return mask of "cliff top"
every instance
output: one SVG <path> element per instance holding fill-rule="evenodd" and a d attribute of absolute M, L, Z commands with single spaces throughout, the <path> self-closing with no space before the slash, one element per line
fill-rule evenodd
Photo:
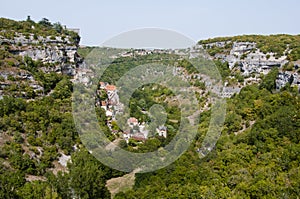
<path fill-rule="evenodd" d="M 28 38 L 32 35 L 36 38 L 39 36 L 45 37 L 49 36 L 54 38 L 58 36 L 63 37 L 70 37 L 73 43 L 79 44 L 80 38 L 79 34 L 71 29 L 68 29 L 64 26 L 59 23 L 60 22 L 55 23 L 51 23 L 48 19 L 44 18 L 38 22 L 35 22 L 28 17 L 26 21 L 16 21 L 9 19 L 4 18 L 0 18 L 0 36 L 1 36 L 8 39 L 14 39 L 15 35 L 16 37 L 18 33 L 24 34 L 23 35 Z"/>
<path fill-rule="evenodd" d="M 285 55 L 287 55 L 288 60 L 295 61 L 300 59 L 300 35 L 277 34 L 278 35 L 245 35 L 229 37 L 220 37 L 204 40 L 199 41 L 198 44 L 203 45 L 207 49 L 210 54 L 214 54 L 214 52 L 218 53 L 222 51 L 225 51 L 232 48 L 234 42 L 246 42 L 246 44 L 251 45 L 251 43 L 254 43 L 258 49 L 262 52 L 266 54 L 269 52 L 274 53 L 278 57 Z"/>

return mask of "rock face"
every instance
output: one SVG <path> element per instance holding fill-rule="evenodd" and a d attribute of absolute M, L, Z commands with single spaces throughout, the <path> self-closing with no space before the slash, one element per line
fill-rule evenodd
<path fill-rule="evenodd" d="M 26 90 L 28 92 L 22 92 L 20 97 L 28 97 L 30 98 L 32 94 L 31 92 L 35 91 L 35 95 L 42 95 L 44 90 L 42 86 L 35 80 L 32 74 L 25 70 L 24 70 L 14 67 L 4 70 L 0 70 L 0 78 L 5 81 L 0 81 L 0 99 L 2 99 L 4 94 L 4 91 L 8 92 L 12 92 L 17 89 L 22 87 L 29 86 Z M 6 90 L 10 88 L 12 85 L 16 86 L 15 87 L 14 89 Z"/>
<path fill-rule="evenodd" d="M 298 88 L 300 88 L 300 77 L 298 73 L 293 72 L 289 71 L 284 71 L 286 72 L 281 72 L 279 73 L 277 78 L 276 81 L 276 85 L 277 89 L 279 89 L 283 87 L 288 83 L 291 85 L 298 85 Z"/>
<path fill-rule="evenodd" d="M 68 62 L 74 63 L 77 50 L 77 46 L 57 46 L 49 45 L 42 48 L 36 48 L 32 47 L 23 51 L 24 50 L 18 51 L 16 51 L 18 55 L 31 57 L 34 60 L 40 60 L 44 63 L 60 63 L 70 61 Z"/>
<path fill-rule="evenodd" d="M 250 83 L 258 83 L 260 74 L 266 74 L 274 67 L 278 67 L 280 72 L 276 81 L 277 89 L 279 89 L 286 85 L 288 82 L 292 85 L 298 86 L 300 89 L 300 79 L 299 75 L 295 72 L 285 72 L 282 70 L 284 65 L 288 64 L 289 62 L 286 55 L 280 57 L 276 57 L 274 53 L 270 52 L 266 53 L 266 54 L 262 52 L 257 48 L 257 44 L 254 42 L 237 42 L 227 41 L 223 42 L 218 42 L 210 43 L 203 45 L 199 46 L 207 49 L 216 47 L 222 49 L 221 52 L 216 53 L 213 57 L 215 59 L 220 59 L 223 61 L 228 63 L 230 70 L 239 70 L 245 78 L 245 82 Z M 288 49 L 285 50 L 288 52 Z"/>
<path fill-rule="evenodd" d="M 49 67 L 42 69 L 46 72 L 60 72 L 71 76 L 75 76 L 75 70 L 81 60 L 78 54 L 77 55 L 78 43 L 75 41 L 72 42 L 70 36 L 62 37 L 51 37 L 49 36 L 45 37 L 39 36 L 37 37 L 32 34 L 26 37 L 20 33 L 16 33 L 15 39 L 9 39 L 0 37 L 0 44 L 5 44 L 11 47 L 10 48 L 9 51 L 15 55 L 19 55 L 23 57 L 27 56 L 31 58 L 36 61 L 39 60 L 44 63 L 53 65 L 53 67 Z"/>
<path fill-rule="evenodd" d="M 10 58 L 9 59 L 5 58 L 7 60 L 4 65 L 0 67 L 0 100 L 5 95 L 10 95 L 16 97 L 23 97 L 28 99 L 45 94 L 43 86 L 41 82 L 36 80 L 30 71 L 21 69 L 19 65 L 25 57 L 29 57 L 33 60 L 42 62 L 38 67 L 45 73 L 55 72 L 68 75 L 72 77 L 76 75 L 79 66 L 83 61 L 77 53 L 78 45 L 79 41 L 75 41 L 69 36 L 39 36 L 31 34 L 26 34 L 26 36 L 21 33 L 14 33 L 14 37 L 7 38 L 3 36 L 0 36 L 0 49 L 4 52 L 11 53 Z M 9 64 L 10 62 L 14 64 Z"/>
<path fill-rule="evenodd" d="M 239 66 L 244 76 L 248 76 L 252 73 L 262 73 L 260 72 L 267 73 L 273 66 L 281 67 L 288 62 L 287 57 L 283 56 L 279 58 L 275 58 L 275 55 L 272 53 L 263 54 L 256 46 L 256 43 L 248 42 L 234 42 L 231 49 L 229 54 L 228 55 L 224 54 L 217 54 L 216 53 L 215 58 L 220 58 L 229 63 L 230 70 L 231 68 L 232 70 L 235 66 Z"/>

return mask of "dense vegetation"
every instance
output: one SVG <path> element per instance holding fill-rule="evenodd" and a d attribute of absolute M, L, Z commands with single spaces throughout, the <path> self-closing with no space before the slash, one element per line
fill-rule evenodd
<path fill-rule="evenodd" d="M 116 198 L 297 198 L 300 193 L 299 179 L 300 175 L 299 165 L 300 159 L 300 130 L 299 96 L 292 90 L 274 94 L 267 90 L 254 85 L 242 89 L 241 93 L 228 100 L 228 107 L 225 125 L 223 132 L 214 151 L 204 158 L 200 160 L 193 146 L 173 164 L 165 168 L 152 173 L 142 174 L 138 174 L 135 184 L 134 189 L 125 193 L 119 193 Z M 205 114 L 199 127 L 203 129 L 207 128 L 208 124 L 207 116 Z M 202 135 L 199 135 L 198 140 L 194 143 L 201 141 Z"/>
<path fill-rule="evenodd" d="M 55 67 L 55 64 L 45 64 L 40 61 L 35 61 L 28 57 L 15 56 L 7 46 L 9 44 L 2 44 L 0 51 L 0 63 L 1 75 L 0 83 L 5 86 L 1 88 L 0 113 L 0 198 L 70 198 L 74 197 L 87 198 L 109 198 L 110 194 L 105 186 L 106 180 L 121 174 L 102 165 L 82 147 L 75 128 L 71 108 L 71 97 L 73 86 L 68 76 L 53 72 L 45 73 L 41 68 Z M 74 36 L 73 39 L 79 39 L 78 35 L 65 29 L 55 30 L 61 24 L 51 24 L 46 18 L 37 23 L 30 20 L 19 22 L 7 19 L 0 19 L 1 33 L 5 37 L 16 32 L 25 34 L 35 34 L 39 36 L 62 36 L 67 35 Z M 68 155 L 72 155 L 72 161 L 66 169 L 59 167 L 58 160 L 62 153 Z M 32 87 L 33 83 L 40 86 L 43 90 L 37 90 Z M 22 73 L 31 79 L 19 78 Z"/>
<path fill-rule="evenodd" d="M 81 144 L 74 126 L 71 107 L 71 102 L 72 84 L 67 76 L 54 73 L 45 74 L 38 69 L 31 66 L 41 66 L 40 63 L 27 58 L 23 60 L 29 63 L 25 69 L 31 71 L 44 88 L 46 96 L 31 96 L 34 100 L 28 100 L 25 98 L 17 98 L 10 96 L 4 96 L 0 103 L 0 131 L 1 135 L 0 158 L 0 198 L 70 198 L 74 197 L 87 198 L 110 198 L 110 194 L 105 186 L 106 180 L 121 174 L 120 172 L 113 171 L 98 162 L 94 157 L 89 154 Z M 72 154 L 72 162 L 68 166 L 69 173 L 61 173 L 61 169 L 57 168 L 54 164 L 62 154 Z M 39 176 L 39 181 L 31 181 L 29 176 Z M 105 126 L 104 120 L 99 120 L 100 125 Z M 58 175 L 53 175 L 52 170 L 58 171 Z M 75 146 L 80 149 L 75 152 Z"/>
<path fill-rule="evenodd" d="M 225 125 L 222 135 L 214 151 L 204 158 L 200 159 L 195 149 L 200 145 L 209 123 L 209 112 L 202 114 L 198 137 L 187 152 L 178 160 L 166 168 L 148 174 L 137 174 L 134 189 L 124 193 L 119 193 L 115 198 L 231 198 L 296 198 L 300 193 L 299 180 L 300 175 L 299 167 L 300 157 L 299 144 L 300 136 L 299 97 L 293 88 L 287 87 L 281 93 L 273 93 L 274 71 L 267 75 L 259 86 L 254 85 L 246 87 L 239 94 L 228 100 L 228 107 Z M 74 127 L 70 110 L 70 94 L 72 87 L 68 86 L 69 78 L 63 77 L 54 84 L 54 90 L 50 95 L 38 100 L 27 102 L 23 99 L 7 97 L 0 101 L 1 117 L 1 133 L 13 137 L 1 147 L 1 167 L 0 174 L 1 198 L 70 198 L 76 195 L 82 198 L 109 198 L 110 194 L 105 186 L 105 181 L 110 178 L 123 175 L 102 165 L 82 148 L 74 153 L 73 144 L 81 145 Z M 60 151 L 72 154 L 72 163 L 68 164 L 69 173 L 53 175 L 49 168 L 53 167 L 52 162 L 57 159 Z M 25 180 L 28 174 L 44 176 L 43 180 L 29 182 Z M 41 158 L 31 158 L 29 151 L 33 152 Z M 153 147 L 157 142 L 150 142 L 145 147 Z M 38 147 L 43 147 L 43 153 L 39 154 Z M 139 101 L 131 101 L 139 106 Z M 137 96 L 142 94 L 137 92 Z M 29 145 L 29 149 L 25 148 Z"/>

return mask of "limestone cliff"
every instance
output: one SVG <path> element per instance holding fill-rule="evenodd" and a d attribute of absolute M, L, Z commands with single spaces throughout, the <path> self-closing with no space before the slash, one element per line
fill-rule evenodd
<path fill-rule="evenodd" d="M 77 53 L 78 43 L 70 40 L 72 39 L 68 36 L 64 37 L 58 36 L 57 37 L 51 36 L 47 36 L 45 37 L 41 36 L 35 37 L 34 34 L 27 35 L 26 37 L 20 33 L 16 33 L 15 39 L 10 39 L 0 36 L 0 45 L 8 45 L 8 51 L 15 55 L 18 55 L 23 57 L 27 56 L 32 58 L 33 60 L 38 61 L 38 60 L 45 64 L 52 64 L 52 67 L 45 67 L 42 69 L 46 72 L 54 71 L 55 72 L 60 72 L 71 76 L 75 75 L 75 71 L 76 67 L 80 61 L 80 58 Z"/>
<path fill-rule="evenodd" d="M 82 62 L 82 60 L 78 54 L 77 51 L 79 44 L 80 38 L 78 34 L 68 30 L 60 25 L 50 25 L 46 26 L 30 21 L 19 22 L 7 19 L 0 18 L 0 99 L 5 95 L 10 95 L 15 97 L 34 98 L 34 96 L 46 95 L 51 90 L 53 86 L 42 83 L 47 79 L 52 79 L 55 81 L 62 77 L 57 75 L 67 75 L 72 77 L 76 75 L 76 70 Z"/>
<path fill-rule="evenodd" d="M 300 48 L 299 35 L 295 36 L 287 35 L 273 35 L 271 36 L 240 36 L 224 38 L 218 38 L 201 41 L 199 43 L 199 47 L 206 49 L 209 54 L 215 59 L 218 59 L 228 63 L 229 68 L 233 72 L 237 72 L 245 78 L 244 85 L 250 83 L 255 83 L 260 81 L 261 75 L 265 75 L 274 67 L 278 67 L 279 71 L 278 77 L 276 81 L 277 89 L 284 87 L 288 82 L 293 86 L 298 86 L 300 89 L 299 64 L 297 61 L 299 58 L 299 50 Z"/>

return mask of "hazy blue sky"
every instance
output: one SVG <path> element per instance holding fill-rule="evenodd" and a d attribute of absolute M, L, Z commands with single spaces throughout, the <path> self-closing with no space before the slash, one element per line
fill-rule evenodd
<path fill-rule="evenodd" d="M 80 28 L 82 37 L 81 44 L 86 45 L 98 45 L 102 43 L 106 40 L 122 32 L 134 29 L 148 27 L 152 27 L 168 29 L 176 31 L 197 40 L 219 36 L 225 36 L 245 34 L 274 34 L 279 33 L 300 34 L 300 25 L 299 21 L 300 15 L 300 0 L 208 0 L 204 1 L 200 0 L 138 0 L 109 0 L 105 1 L 101 0 L 53 0 L 49 1 L 35 0 L 18 0 L 1 0 L 0 12 L 1 16 L 18 20 L 25 20 L 28 14 L 33 20 L 38 21 L 44 17 L 48 18 L 52 22 L 61 22 L 69 27 Z"/>

